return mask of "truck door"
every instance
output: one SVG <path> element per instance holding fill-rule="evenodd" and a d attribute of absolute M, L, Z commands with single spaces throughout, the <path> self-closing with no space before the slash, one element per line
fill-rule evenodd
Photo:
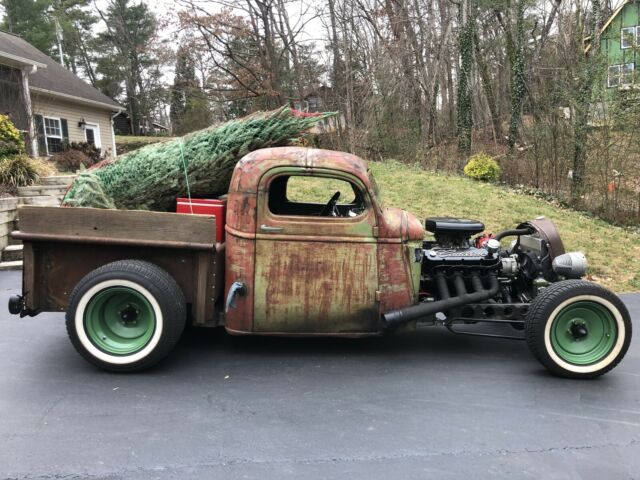
<path fill-rule="evenodd" d="M 359 180 L 349 174 L 337 171 L 316 169 L 294 169 L 289 167 L 270 170 L 262 178 L 258 192 L 254 303 L 254 332 L 318 333 L 363 333 L 377 331 L 379 314 L 375 295 L 378 285 L 376 223 L 376 217 L 368 194 Z"/>

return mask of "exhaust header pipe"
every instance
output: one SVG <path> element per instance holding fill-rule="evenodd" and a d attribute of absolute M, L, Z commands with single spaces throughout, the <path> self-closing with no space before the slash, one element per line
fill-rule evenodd
<path fill-rule="evenodd" d="M 433 302 L 423 303 L 384 313 L 382 317 L 385 327 L 391 329 L 413 320 L 461 306 L 471 303 L 477 303 L 494 297 L 499 292 L 499 283 L 496 275 L 489 275 L 490 289 L 482 289 L 482 283 L 478 275 L 472 275 L 471 282 L 474 288 L 481 287 L 481 288 L 472 293 L 464 293 L 455 297 L 447 298 Z M 458 277 L 458 284 L 462 278 Z"/>

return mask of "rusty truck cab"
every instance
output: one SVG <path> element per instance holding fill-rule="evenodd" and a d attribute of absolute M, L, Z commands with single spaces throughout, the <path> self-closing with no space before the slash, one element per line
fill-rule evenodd
<path fill-rule="evenodd" d="M 230 333 L 313 334 L 358 336 L 379 333 L 381 313 L 415 303 L 418 293 L 420 266 L 414 259 L 413 249 L 420 246 L 425 232 L 417 218 L 402 210 L 383 208 L 366 162 L 355 156 L 341 152 L 288 147 L 259 150 L 246 156 L 236 165 L 229 190 L 226 232 L 225 292 L 237 281 L 244 286 L 243 294 L 235 299 L 233 308 L 228 308 L 225 317 L 226 328 Z M 291 185 L 304 177 L 337 181 L 343 185 L 342 198 L 348 196 L 351 201 L 339 203 L 338 192 L 326 191 L 325 205 L 294 197 Z"/>

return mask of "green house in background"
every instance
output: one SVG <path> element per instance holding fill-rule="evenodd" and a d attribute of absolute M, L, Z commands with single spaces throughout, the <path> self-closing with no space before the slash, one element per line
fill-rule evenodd
<path fill-rule="evenodd" d="M 607 66 L 606 85 L 607 89 L 628 88 L 636 83 L 636 70 L 640 68 L 640 0 L 626 0 L 613 13 L 602 28 L 600 44 L 601 52 L 607 60 Z"/>

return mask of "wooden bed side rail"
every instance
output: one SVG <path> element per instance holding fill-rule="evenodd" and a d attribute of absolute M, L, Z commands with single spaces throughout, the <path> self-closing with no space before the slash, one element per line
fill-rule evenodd
<path fill-rule="evenodd" d="M 89 208 L 65 207 L 24 206 L 19 208 L 18 215 L 20 230 L 12 234 L 15 238 L 34 241 L 55 241 L 60 242 L 132 245 L 205 250 L 214 250 L 216 242 L 216 221 L 214 216 L 130 210 L 113 210 Z"/>

